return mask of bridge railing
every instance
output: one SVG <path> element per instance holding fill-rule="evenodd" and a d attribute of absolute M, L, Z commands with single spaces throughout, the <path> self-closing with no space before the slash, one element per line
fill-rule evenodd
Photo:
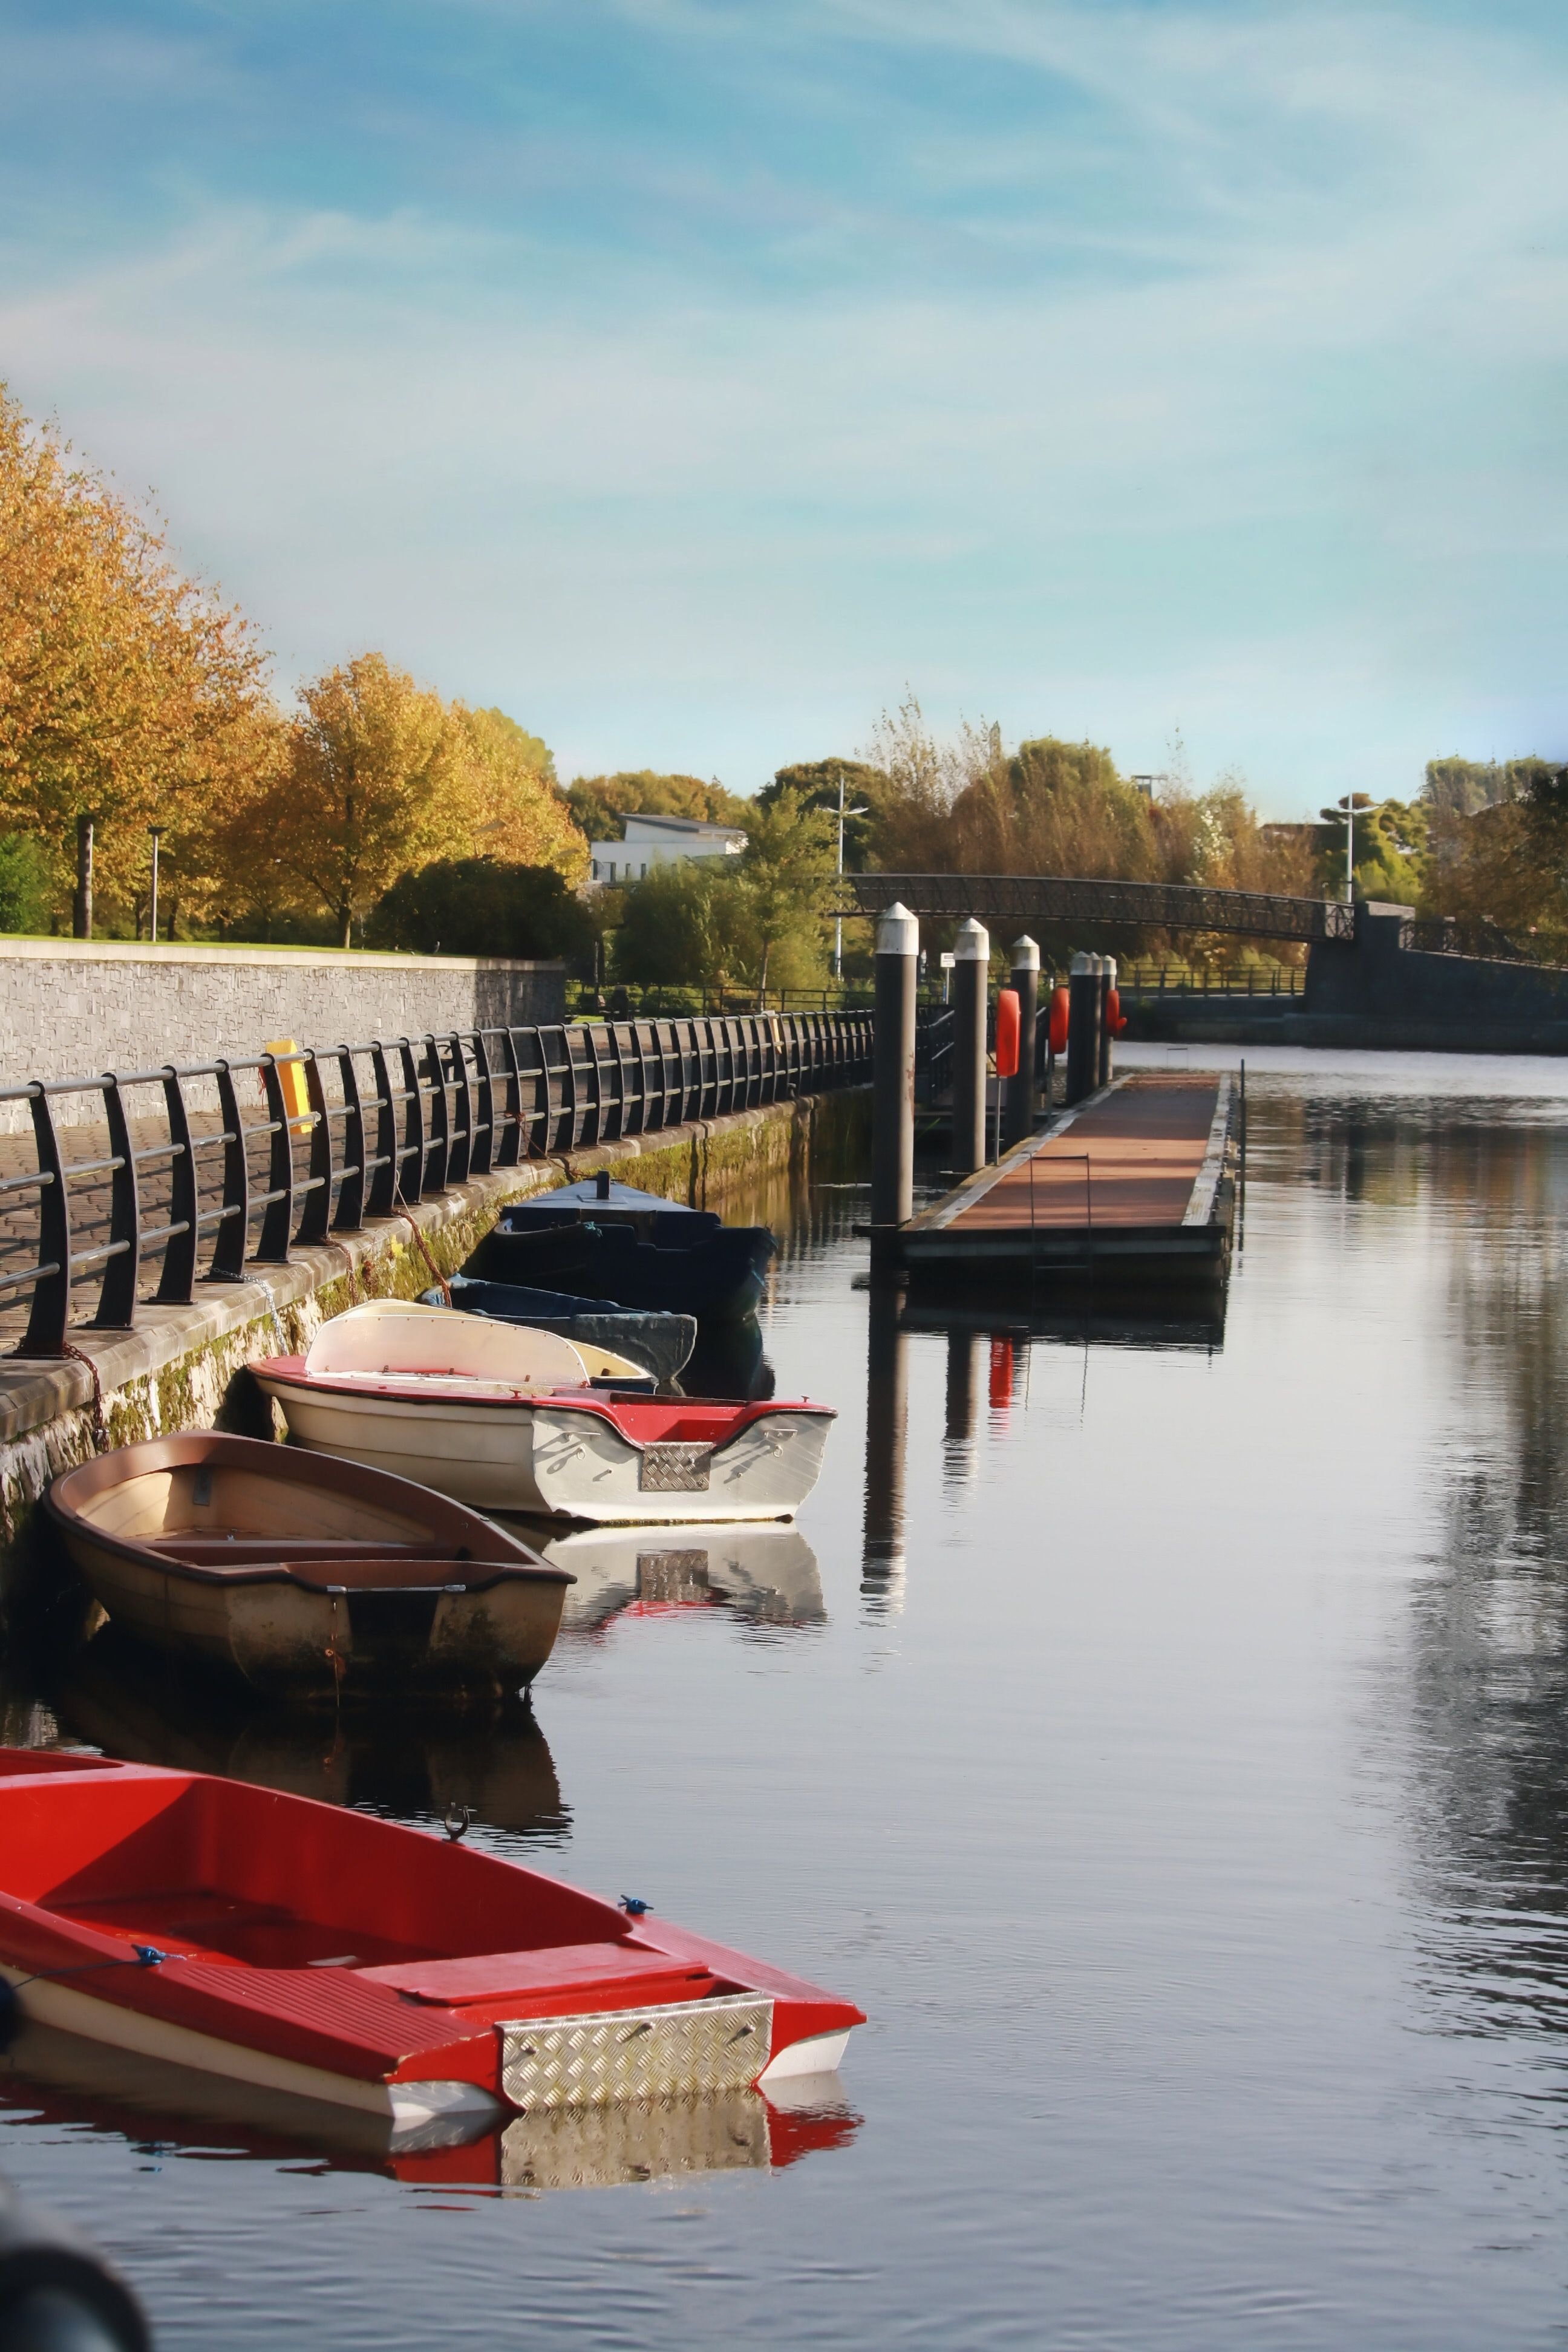
<path fill-rule="evenodd" d="M 1123 1000 L 1143 1001 L 1152 997 L 1296 998 L 1305 993 L 1305 969 L 1279 965 L 1262 969 L 1253 966 L 1233 971 L 1214 971 L 1177 964 L 1129 964 L 1118 973 L 1118 992 Z"/>
<path fill-rule="evenodd" d="M 291 1252 L 388 1217 L 476 1176 L 726 1113 L 868 1082 L 871 1058 L 870 1014 L 754 1014 L 659 1021 L 592 1022 L 436 1034 L 92 1077 L 39 1080 L 0 1090 L 0 1104 L 26 1111 L 26 1129 L 0 1138 L 0 1316 L 9 1324 L 27 1313 L 16 1354 L 47 1359 L 64 1353 L 85 1299 L 93 1329 L 130 1329 L 147 1305 L 190 1305 L 198 1282 L 240 1282 L 253 1267 L 288 1265 Z"/>
<path fill-rule="evenodd" d="M 844 877 L 857 913 L 873 916 L 898 900 L 921 919 L 960 920 L 972 916 L 988 925 L 1076 926 L 1084 931 L 1118 925 L 1150 930 L 1186 930 L 1310 942 L 1323 940 L 1354 940 L 1355 908 L 1341 901 L 1237 891 L 1202 887 L 1075 877 L 1006 875 L 861 873 Z"/>

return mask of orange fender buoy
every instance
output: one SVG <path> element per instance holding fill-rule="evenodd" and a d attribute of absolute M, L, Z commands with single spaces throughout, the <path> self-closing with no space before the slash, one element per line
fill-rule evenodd
<path fill-rule="evenodd" d="M 996 1074 L 1000 1077 L 1009 1077 L 1016 1074 L 1019 1065 L 1021 1009 L 1018 992 L 1011 989 L 1004 989 L 998 992 L 996 1002 L 994 1058 Z"/>
<path fill-rule="evenodd" d="M 1059 986 L 1053 992 L 1049 1007 L 1048 1041 L 1050 1052 L 1058 1056 L 1065 1052 L 1068 1044 L 1069 1012 L 1069 994 L 1066 986 Z"/>
<path fill-rule="evenodd" d="M 1127 1025 L 1127 1018 L 1121 1013 L 1119 992 L 1115 987 L 1111 987 L 1107 993 L 1105 1009 L 1107 1024 L 1112 1035 L 1120 1035 Z"/>

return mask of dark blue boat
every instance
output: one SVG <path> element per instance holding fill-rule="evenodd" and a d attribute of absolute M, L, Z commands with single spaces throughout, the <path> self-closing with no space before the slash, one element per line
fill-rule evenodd
<path fill-rule="evenodd" d="M 508 1208 L 464 1270 L 479 1279 L 511 1286 L 549 1288 L 632 1307 L 691 1315 L 704 1321 L 731 1321 L 752 1314 L 763 1293 L 766 1271 L 778 1244 L 768 1228 L 727 1226 L 717 1217 L 615 1182 L 602 1171 L 598 1176 Z"/>
<path fill-rule="evenodd" d="M 628 1307 L 613 1301 L 473 1278 L 459 1274 L 450 1278 L 451 1306 L 459 1311 L 551 1330 L 570 1340 L 600 1347 L 645 1367 L 662 1388 L 673 1383 L 692 1354 L 699 1330 L 693 1317 Z M 445 1302 L 438 1287 L 422 1294 L 422 1303 L 438 1306 Z"/>

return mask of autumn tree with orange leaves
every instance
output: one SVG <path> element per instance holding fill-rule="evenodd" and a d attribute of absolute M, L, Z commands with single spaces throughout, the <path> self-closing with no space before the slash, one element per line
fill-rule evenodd
<path fill-rule="evenodd" d="M 283 732 L 266 688 L 264 655 L 247 621 L 174 565 L 160 529 L 73 457 L 52 428 L 33 426 L 0 385 L 0 825 L 42 843 L 59 909 L 75 895 L 75 929 L 89 930 L 92 909 L 78 889 L 78 846 L 92 825 L 99 895 L 131 910 L 146 887 L 149 825 L 162 827 L 164 889 L 199 919 L 217 902 L 224 884 L 214 864 L 215 824 L 253 794 L 280 756 Z"/>

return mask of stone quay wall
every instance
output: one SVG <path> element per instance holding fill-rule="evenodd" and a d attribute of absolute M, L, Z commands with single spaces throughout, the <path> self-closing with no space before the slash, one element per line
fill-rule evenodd
<path fill-rule="evenodd" d="M 54 1079 L 249 1057 L 277 1037 L 318 1046 L 443 1032 L 559 1022 L 564 1016 L 565 968 L 559 962 L 271 949 L 11 939 L 0 942 L 0 1088 L 38 1077 Z M 0 1104 L 0 1132 L 26 1126 L 25 1106 Z"/>

